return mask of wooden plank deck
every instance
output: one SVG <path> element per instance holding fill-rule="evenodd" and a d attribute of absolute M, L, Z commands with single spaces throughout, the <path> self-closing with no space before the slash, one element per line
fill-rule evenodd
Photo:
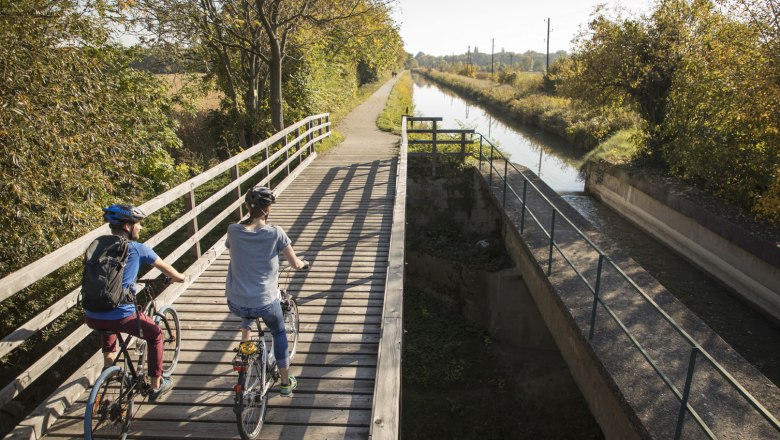
<path fill-rule="evenodd" d="M 260 438 L 276 439 L 333 438 L 368 438 L 374 390 L 396 185 L 397 150 L 389 142 L 380 147 L 362 148 L 360 144 L 346 143 L 319 157 L 290 184 L 278 198 L 268 221 L 287 230 L 297 252 L 313 263 L 309 272 L 294 272 L 290 287 L 298 299 L 301 321 L 299 348 L 290 370 L 300 381 L 293 398 L 279 397 L 278 385 L 272 390 L 266 424 Z M 224 297 L 224 286 L 230 254 L 226 250 L 174 303 L 179 313 L 183 329 L 181 358 L 174 377 L 175 389 L 154 404 L 143 401 L 131 427 L 129 438 L 176 438 L 215 439 L 238 438 L 233 406 L 233 386 L 237 378 L 230 365 L 239 336 L 237 319 L 229 314 Z M 46 434 L 53 438 L 81 438 L 86 394 Z"/>

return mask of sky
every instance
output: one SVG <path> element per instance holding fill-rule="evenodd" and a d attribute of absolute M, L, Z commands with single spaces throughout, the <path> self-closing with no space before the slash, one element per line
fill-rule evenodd
<path fill-rule="evenodd" d="M 495 52 L 500 52 L 502 48 L 519 54 L 528 50 L 544 53 L 546 49 L 547 19 L 550 18 L 550 51 L 570 50 L 572 40 L 580 27 L 587 25 L 594 7 L 599 4 L 606 4 L 609 8 L 618 7 L 626 8 L 626 15 L 647 13 L 654 0 L 428 0 L 397 0 L 393 15 L 396 22 L 400 24 L 400 32 L 405 43 L 406 51 L 414 55 L 421 51 L 431 55 L 449 55 L 467 53 L 468 46 L 477 47 L 481 53 L 491 53 L 491 39 L 495 39 Z"/>

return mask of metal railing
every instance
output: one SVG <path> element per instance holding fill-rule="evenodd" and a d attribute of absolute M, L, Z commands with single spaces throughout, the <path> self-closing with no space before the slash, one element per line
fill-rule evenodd
<path fill-rule="evenodd" d="M 231 215 L 240 220 L 243 201 L 241 185 L 258 184 L 269 185 L 280 180 L 274 188 L 278 193 L 316 157 L 315 145 L 331 134 L 329 114 L 325 113 L 305 118 L 212 168 L 141 205 L 142 211 L 151 214 L 182 199 L 186 211 L 144 243 L 154 247 L 183 229 L 187 232 L 185 241 L 163 258 L 170 263 L 174 263 L 187 253 L 193 254 L 195 261 L 184 272 L 188 279 L 183 283 L 170 286 L 157 299 L 160 304 L 170 304 L 224 249 L 224 240 L 219 240 L 206 252 L 201 251 L 200 244 L 215 227 Z M 41 280 L 62 267 L 81 257 L 88 244 L 97 237 L 110 233 L 109 227 L 105 224 L 0 280 L 0 303 Z M 99 369 L 97 353 L 83 368 L 66 381 L 70 388 L 64 387 L 51 396 L 17 427 L 17 431 L 33 431 L 40 435 L 59 417 L 64 402 L 71 402 L 94 380 Z M 93 332 L 83 324 L 64 338 L 19 375 L 0 389 L 0 409 L 19 395 Z M 44 329 L 53 321 L 77 305 L 80 287 L 78 287 L 0 340 L 0 357 L 11 355 L 19 346 Z M 196 204 L 195 190 L 209 183 L 214 183 L 229 171 L 231 179 L 205 199 Z M 206 210 L 221 210 L 204 220 Z M 146 275 L 152 277 L 159 273 L 156 268 Z M 222 207 L 225 197 L 229 199 L 226 207 Z M 240 169 L 242 165 L 247 169 L 242 173 Z M 199 218 L 206 221 L 199 225 Z"/>
<path fill-rule="evenodd" d="M 526 212 L 550 241 L 547 262 L 547 276 L 551 274 L 553 257 L 556 250 L 587 287 L 593 296 L 593 300 L 588 337 L 589 341 L 593 339 L 596 325 L 598 304 L 602 306 L 677 399 L 681 403 L 676 423 L 675 439 L 681 438 L 686 412 L 696 421 L 709 438 L 713 439 L 717 437 L 689 402 L 691 387 L 695 377 L 697 361 L 703 360 L 709 363 L 776 431 L 780 432 L 780 422 L 759 402 L 695 340 L 609 257 L 563 214 L 526 175 L 522 170 L 517 168 L 496 146 L 480 133 L 475 133 L 479 138 L 479 165 L 481 170 L 484 161 L 489 165 L 488 182 L 492 188 L 494 171 L 497 177 L 503 182 L 502 195 L 502 208 L 506 207 L 508 193 L 519 201 L 522 207 L 520 217 L 520 234 L 523 235 L 525 228 Z M 682 392 L 678 389 L 627 326 L 601 297 L 601 287 L 602 275 L 605 265 L 610 267 L 637 293 L 690 345 L 690 352 L 685 383 Z M 598 254 L 595 283 L 591 284 L 584 275 L 584 271 L 577 267 L 555 240 L 556 225 L 567 225 Z M 550 219 L 546 226 L 526 204 L 529 189 L 539 195 L 551 209 Z M 508 183 L 507 172 L 510 167 L 522 177 L 522 189 L 520 193 Z M 490 146 L 488 156 L 485 151 L 485 142 Z"/>

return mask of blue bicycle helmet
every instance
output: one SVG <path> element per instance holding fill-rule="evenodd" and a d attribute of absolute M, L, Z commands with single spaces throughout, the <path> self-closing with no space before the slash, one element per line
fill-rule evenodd
<path fill-rule="evenodd" d="M 262 186 L 255 186 L 248 190 L 245 196 L 245 202 L 251 207 L 255 207 L 256 205 L 260 207 L 264 207 L 269 205 L 275 203 L 275 197 L 273 193 L 269 188 Z"/>
<path fill-rule="evenodd" d="M 114 204 L 102 209 L 104 211 L 103 218 L 109 223 L 113 225 L 120 226 L 126 223 L 135 223 L 140 222 L 147 215 L 140 209 L 128 204 Z"/>

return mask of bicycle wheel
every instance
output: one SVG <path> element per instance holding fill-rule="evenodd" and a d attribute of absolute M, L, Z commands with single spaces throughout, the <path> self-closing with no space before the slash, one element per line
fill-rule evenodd
<path fill-rule="evenodd" d="M 154 322 L 159 325 L 162 331 L 163 339 L 163 348 L 162 377 L 170 377 L 177 366 L 180 350 L 181 341 L 180 338 L 180 323 L 177 312 L 171 306 L 167 306 L 155 313 Z"/>
<path fill-rule="evenodd" d="M 291 362 L 297 350 L 299 334 L 299 316 L 297 303 L 293 297 L 289 295 L 287 307 L 284 311 L 285 330 L 288 342 L 288 351 L 290 360 Z"/>
<path fill-rule="evenodd" d="M 133 416 L 134 404 L 134 395 L 130 376 L 118 366 L 114 366 L 105 370 L 97 379 L 90 393 L 85 411 L 84 428 L 84 438 L 90 440 L 94 437 L 103 437 L 118 438 L 124 440 L 127 436 L 130 422 Z"/>
<path fill-rule="evenodd" d="M 267 394 L 265 390 L 266 372 L 264 367 L 266 354 L 262 351 L 260 356 L 253 356 L 249 358 L 244 380 L 241 398 L 239 402 L 240 407 L 237 416 L 237 423 L 241 437 L 245 440 L 252 440 L 258 438 L 263 426 L 265 416 L 267 409 Z M 264 346 L 260 347 L 264 350 Z"/>

